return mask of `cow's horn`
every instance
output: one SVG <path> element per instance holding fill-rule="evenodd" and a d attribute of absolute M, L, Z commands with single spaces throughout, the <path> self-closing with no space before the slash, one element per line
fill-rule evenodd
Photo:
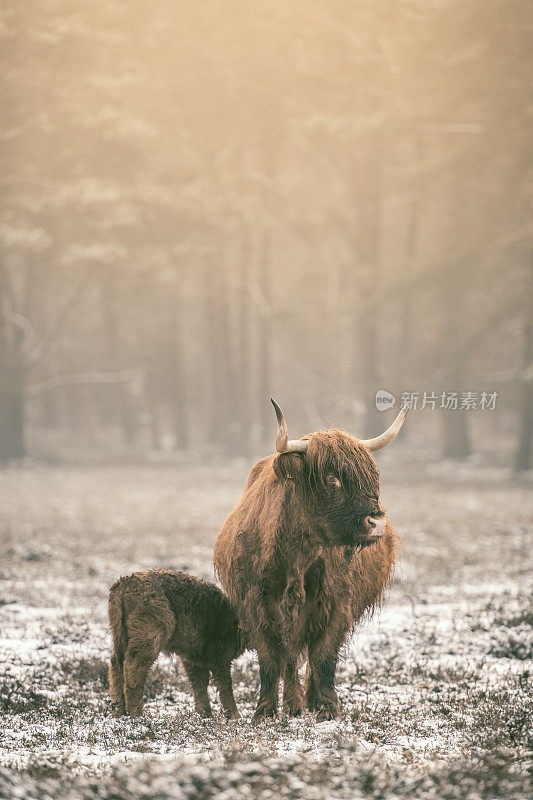
<path fill-rule="evenodd" d="M 376 451 L 382 449 L 393 441 L 399 432 L 408 413 L 409 407 L 407 406 L 401 409 L 395 420 L 387 430 L 379 436 L 368 440 L 359 440 L 369 451 Z"/>
<path fill-rule="evenodd" d="M 278 423 L 278 432 L 276 442 L 276 449 L 279 453 L 298 452 L 306 452 L 308 447 L 308 441 L 299 439 L 300 440 L 288 440 L 288 429 L 282 410 L 272 397 L 271 401 L 274 407 Z"/>

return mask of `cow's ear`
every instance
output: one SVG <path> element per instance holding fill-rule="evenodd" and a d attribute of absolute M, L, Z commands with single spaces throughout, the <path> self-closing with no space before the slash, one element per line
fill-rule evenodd
<path fill-rule="evenodd" d="M 295 452 L 278 455 L 274 460 L 273 467 L 277 478 L 281 480 L 300 482 L 306 475 L 307 469 L 305 455 L 302 453 Z"/>

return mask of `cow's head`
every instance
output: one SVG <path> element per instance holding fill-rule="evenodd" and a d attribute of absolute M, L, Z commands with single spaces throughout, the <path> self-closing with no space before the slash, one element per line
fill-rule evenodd
<path fill-rule="evenodd" d="M 369 440 L 359 440 L 344 431 L 336 429 L 316 432 L 298 440 L 289 441 L 287 427 L 283 413 L 276 402 L 272 399 L 278 422 L 278 434 L 275 446 L 279 454 L 273 465 L 279 479 L 292 481 L 322 535 L 323 543 L 332 546 L 364 547 L 377 541 L 384 535 L 386 522 L 384 512 L 379 501 L 379 472 L 371 453 L 384 447 L 393 441 L 400 429 L 407 414 L 408 408 L 402 409 L 393 424 L 380 436 Z"/>

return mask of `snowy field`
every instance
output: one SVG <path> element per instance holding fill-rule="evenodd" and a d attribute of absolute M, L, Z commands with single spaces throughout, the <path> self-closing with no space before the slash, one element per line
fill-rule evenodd
<path fill-rule="evenodd" d="M 138 720 L 115 720 L 108 715 L 107 662 L 110 645 L 106 617 L 107 589 L 116 577 L 138 569 L 158 566 L 185 570 L 212 579 L 212 547 L 217 530 L 240 495 L 248 468 L 242 461 L 224 465 L 16 469 L 0 473 L 0 664 L 1 675 L 0 798 L 256 798 L 297 797 L 314 798 L 527 798 L 531 793 L 526 778 L 532 751 L 533 564 L 531 534 L 533 503 L 532 484 L 513 485 L 504 475 L 463 472 L 459 480 L 419 468 L 382 467 L 383 501 L 401 536 L 404 552 L 383 611 L 365 623 L 345 648 L 337 676 L 343 719 L 318 724 L 310 713 L 297 720 L 284 718 L 252 727 L 251 719 L 259 685 L 256 658 L 248 652 L 234 664 L 235 696 L 243 719 L 227 723 L 213 691 L 215 718 L 205 722 L 195 715 L 183 669 L 169 658 L 160 657 L 149 678 L 145 716 Z"/>

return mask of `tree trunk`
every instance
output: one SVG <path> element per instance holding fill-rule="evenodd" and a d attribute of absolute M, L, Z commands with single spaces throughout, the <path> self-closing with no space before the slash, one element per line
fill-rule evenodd
<path fill-rule="evenodd" d="M 0 460 L 5 463 L 15 459 L 23 458 L 26 454 L 25 423 L 25 369 L 20 348 L 17 344 L 6 352 L 5 342 L 0 347 Z"/>
<path fill-rule="evenodd" d="M 13 305 L 13 298 L 6 267 L 0 263 L 0 462 L 7 463 L 12 460 L 22 458 L 26 455 L 25 424 L 25 367 L 23 349 L 23 332 L 12 319 Z"/>
<path fill-rule="evenodd" d="M 442 454 L 444 458 L 457 459 L 465 459 L 472 454 L 469 415 L 472 411 L 458 409 L 445 409 L 441 410 L 442 426 Z M 460 352 L 450 356 L 453 360 L 447 373 L 444 391 L 456 391 L 460 393 L 468 389 L 464 383 L 465 368 L 462 360 L 463 356 Z M 458 330 L 455 325 L 455 313 L 449 310 L 448 324 L 449 328 L 447 341 L 453 341 L 454 330 Z"/>
<path fill-rule="evenodd" d="M 514 464 L 514 472 L 521 472 L 532 468 L 533 418 L 533 325 L 532 321 L 533 311 L 533 267 L 529 277 L 529 290 L 527 294 L 528 300 L 526 307 L 526 318 L 524 330 L 523 363 L 519 436 L 515 453 Z"/>
<path fill-rule="evenodd" d="M 353 367 L 354 389 L 359 383 L 365 408 L 365 416 L 363 427 L 364 437 L 372 437 L 383 431 L 383 419 L 376 408 L 375 395 L 380 386 L 380 380 L 378 363 L 379 355 L 379 305 L 376 301 L 380 290 L 380 251 L 382 196 L 382 150 L 377 134 L 371 141 L 368 137 L 362 142 L 357 167 L 358 174 L 357 183 L 358 190 L 355 199 L 359 210 L 357 230 L 356 255 L 357 262 L 355 282 L 358 290 L 355 303 L 356 325 L 356 339 L 354 355 L 358 362 Z"/>
<path fill-rule="evenodd" d="M 273 420 L 272 409 L 269 399 L 272 393 L 271 369 L 272 365 L 271 351 L 272 343 L 272 304 L 270 274 L 271 265 L 270 256 L 270 238 L 267 230 L 263 230 L 259 235 L 257 259 L 257 284 L 259 308 L 257 318 L 257 351 L 256 356 L 258 368 L 258 378 L 257 393 L 260 427 L 259 439 L 262 446 L 266 446 L 272 440 Z"/>
<path fill-rule="evenodd" d="M 468 375 L 468 350 L 465 338 L 465 320 L 469 318 L 468 293 L 468 267 L 455 259 L 449 260 L 447 279 L 441 300 L 445 315 L 443 327 L 443 362 L 448 364 L 445 374 L 446 384 L 442 390 L 461 393 L 472 388 L 465 385 L 465 375 Z M 458 410 L 442 410 L 443 427 L 442 454 L 444 458 L 465 459 L 472 454 L 470 427 L 470 411 L 457 409 Z M 465 178 L 458 168 L 449 180 L 450 201 L 447 216 L 449 241 L 463 242 L 467 235 L 468 219 L 465 212 Z"/>
<path fill-rule="evenodd" d="M 175 276 L 174 291 L 170 295 L 170 307 L 169 312 L 170 318 L 169 333 L 171 338 L 170 345 L 170 387 L 171 395 L 170 399 L 173 417 L 174 435 L 174 445 L 177 450 L 187 451 L 189 444 L 185 366 L 184 323 L 185 302 L 182 289 L 183 276 L 179 268 Z"/>
<path fill-rule="evenodd" d="M 415 130 L 413 146 L 413 159 L 415 166 L 415 177 L 413 183 L 413 199 L 410 205 L 407 226 L 403 274 L 408 284 L 417 268 L 421 223 L 424 207 L 425 178 L 424 173 L 425 144 L 422 134 Z M 398 338 L 397 369 L 399 378 L 404 381 L 410 377 L 406 372 L 406 367 L 410 360 L 413 348 L 413 342 L 412 331 L 415 306 L 410 292 L 403 291 L 402 295 L 400 317 L 400 334 Z M 408 435 L 408 430 L 404 435 Z"/>
<path fill-rule="evenodd" d="M 253 449 L 252 435 L 251 398 L 251 354 L 250 350 L 251 342 L 250 308 L 251 304 L 250 290 L 251 270 L 251 256 L 250 229 L 244 224 L 242 231 L 242 247 L 240 263 L 239 288 L 239 314 L 238 318 L 239 358 L 238 382 L 240 403 L 242 452 L 249 458 Z"/>
<path fill-rule="evenodd" d="M 528 470 L 533 467 L 532 457 L 533 433 L 533 379 L 528 375 L 528 379 L 523 381 L 519 432 L 519 437 L 515 455 L 514 467 L 516 473 Z M 529 333 L 530 339 L 533 339 L 533 336 Z"/>
<path fill-rule="evenodd" d="M 443 428 L 443 457 L 453 459 L 464 459 L 471 455 L 471 448 L 470 435 L 468 421 L 468 411 L 454 410 L 442 410 Z"/>
<path fill-rule="evenodd" d="M 231 372 L 229 319 L 226 294 L 228 290 L 221 262 L 220 251 L 217 256 L 209 256 L 206 262 L 206 310 L 207 348 L 210 360 L 210 392 L 211 398 L 208 423 L 208 441 L 222 448 L 225 452 L 234 453 L 238 437 L 233 426 L 234 417 L 231 399 L 232 395 L 230 383 L 232 378 Z"/>
<path fill-rule="evenodd" d="M 100 288 L 102 320 L 108 368 L 112 371 L 119 371 L 121 367 L 119 352 L 119 345 L 120 337 L 117 306 L 118 288 L 115 275 L 110 274 L 106 266 L 100 270 Z M 103 409 L 107 421 L 120 427 L 123 442 L 130 446 L 133 442 L 135 435 L 130 392 L 128 384 L 122 383 L 108 386 L 104 394 Z"/>

